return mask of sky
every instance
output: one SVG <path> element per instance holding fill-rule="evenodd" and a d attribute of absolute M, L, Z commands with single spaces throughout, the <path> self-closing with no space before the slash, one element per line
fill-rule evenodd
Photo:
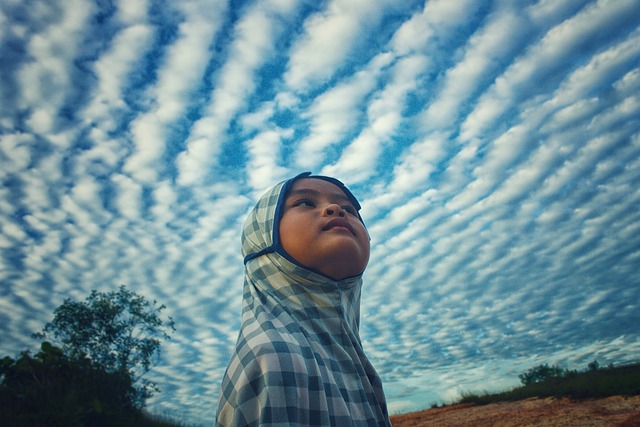
<path fill-rule="evenodd" d="M 211 425 L 217 406 L 218 388 L 239 330 L 243 273 L 239 234 L 246 215 L 265 189 L 304 170 L 338 177 L 358 196 L 372 240 L 372 255 L 364 277 L 360 332 L 366 351 L 383 380 L 390 413 L 406 412 L 457 399 L 464 392 L 500 391 L 518 385 L 517 375 L 544 362 L 579 370 L 595 359 L 602 365 L 640 361 L 640 82 L 640 3 L 636 0 L 427 0 L 262 0 L 258 1 L 186 0 L 171 2 L 152 0 L 1 0 L 0 9 L 0 348 L 3 357 L 39 346 L 30 333 L 40 331 L 66 297 L 82 301 L 93 290 L 108 292 L 122 286 L 165 305 L 177 328 L 150 375 L 163 391 L 147 401 L 150 412 L 195 424 Z"/>

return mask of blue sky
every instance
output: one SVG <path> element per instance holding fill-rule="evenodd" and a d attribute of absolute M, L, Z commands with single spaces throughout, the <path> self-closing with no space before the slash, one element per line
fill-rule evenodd
<path fill-rule="evenodd" d="M 214 418 L 219 385 L 239 327 L 243 271 L 239 240 L 244 217 L 265 188 L 302 171 L 328 174 L 343 180 L 361 201 L 372 239 L 372 254 L 363 291 L 361 332 L 365 347 L 384 381 L 391 413 L 419 409 L 458 397 L 464 391 L 500 390 L 518 384 L 517 375 L 542 362 L 580 369 L 596 358 L 602 364 L 636 362 L 640 354 L 640 4 L 637 0 L 443 1 L 343 0 L 179 1 L 4 0 L 0 5 L 0 345 L 4 356 L 38 345 L 28 336 L 42 328 L 65 298 L 84 299 L 92 290 L 109 291 L 121 285 L 166 305 L 178 328 L 152 375 L 164 391 L 148 401 L 150 411 L 205 425 Z"/>

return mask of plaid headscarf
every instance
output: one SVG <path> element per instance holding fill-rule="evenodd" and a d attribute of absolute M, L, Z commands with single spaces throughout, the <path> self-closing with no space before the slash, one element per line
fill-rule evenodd
<path fill-rule="evenodd" d="M 387 408 L 380 378 L 364 353 L 359 335 L 359 312 L 362 275 L 337 281 L 301 266 L 281 248 L 277 231 L 286 192 L 295 180 L 310 176 L 306 173 L 277 185 L 264 194 L 246 220 L 242 240 L 242 250 L 245 257 L 245 274 L 241 330 L 233 355 L 222 382 L 216 426 L 390 426 Z M 314 176 L 337 184 L 359 206 L 352 194 L 334 178 Z"/>

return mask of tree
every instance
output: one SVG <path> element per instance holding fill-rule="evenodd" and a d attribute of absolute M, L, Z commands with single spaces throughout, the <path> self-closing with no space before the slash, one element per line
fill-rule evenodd
<path fill-rule="evenodd" d="M 545 382 L 550 380 L 562 378 L 569 372 L 562 369 L 555 365 L 551 366 L 545 363 L 530 369 L 526 372 L 518 376 L 521 381 L 524 385 L 528 385 L 532 384 Z"/>
<path fill-rule="evenodd" d="M 46 324 L 42 332 L 34 334 L 35 338 L 50 339 L 60 344 L 64 355 L 73 361 L 88 359 L 91 363 L 108 373 L 116 373 L 129 376 L 131 383 L 136 385 L 133 400 L 135 406 L 142 407 L 147 398 L 158 390 L 156 384 L 143 378 L 157 360 L 160 353 L 161 339 L 171 339 L 167 332 L 175 331 L 173 319 L 169 317 L 163 320 L 161 313 L 167 307 L 151 302 L 122 286 L 118 290 L 106 293 L 92 291 L 83 303 L 67 299 L 55 310 L 53 320 Z"/>
<path fill-rule="evenodd" d="M 129 375 L 116 372 L 108 373 L 93 364 L 87 359 L 71 359 L 63 354 L 63 350 L 43 341 L 40 352 L 32 356 L 27 350 L 15 359 L 8 356 L 0 360 L 0 411 L 3 425 L 22 426 L 44 425 L 49 426 L 63 426 L 90 425 L 95 426 L 124 425 L 126 420 L 135 420 L 139 411 L 131 403 L 131 397 L 135 392 Z"/>

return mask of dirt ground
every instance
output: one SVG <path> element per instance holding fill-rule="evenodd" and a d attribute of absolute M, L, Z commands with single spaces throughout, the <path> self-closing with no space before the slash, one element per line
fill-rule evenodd
<path fill-rule="evenodd" d="M 423 426 L 446 427 L 450 426 L 463 427 L 523 427 L 527 426 L 544 427 L 563 427 L 567 426 L 592 427 L 640 427 L 640 396 L 623 397 L 616 396 L 600 399 L 578 400 L 548 398 L 542 399 L 530 399 L 514 402 L 497 403 L 483 406 L 475 406 L 468 404 L 453 405 L 440 408 L 434 408 L 418 412 L 391 416 L 391 422 L 394 427 Z"/>

